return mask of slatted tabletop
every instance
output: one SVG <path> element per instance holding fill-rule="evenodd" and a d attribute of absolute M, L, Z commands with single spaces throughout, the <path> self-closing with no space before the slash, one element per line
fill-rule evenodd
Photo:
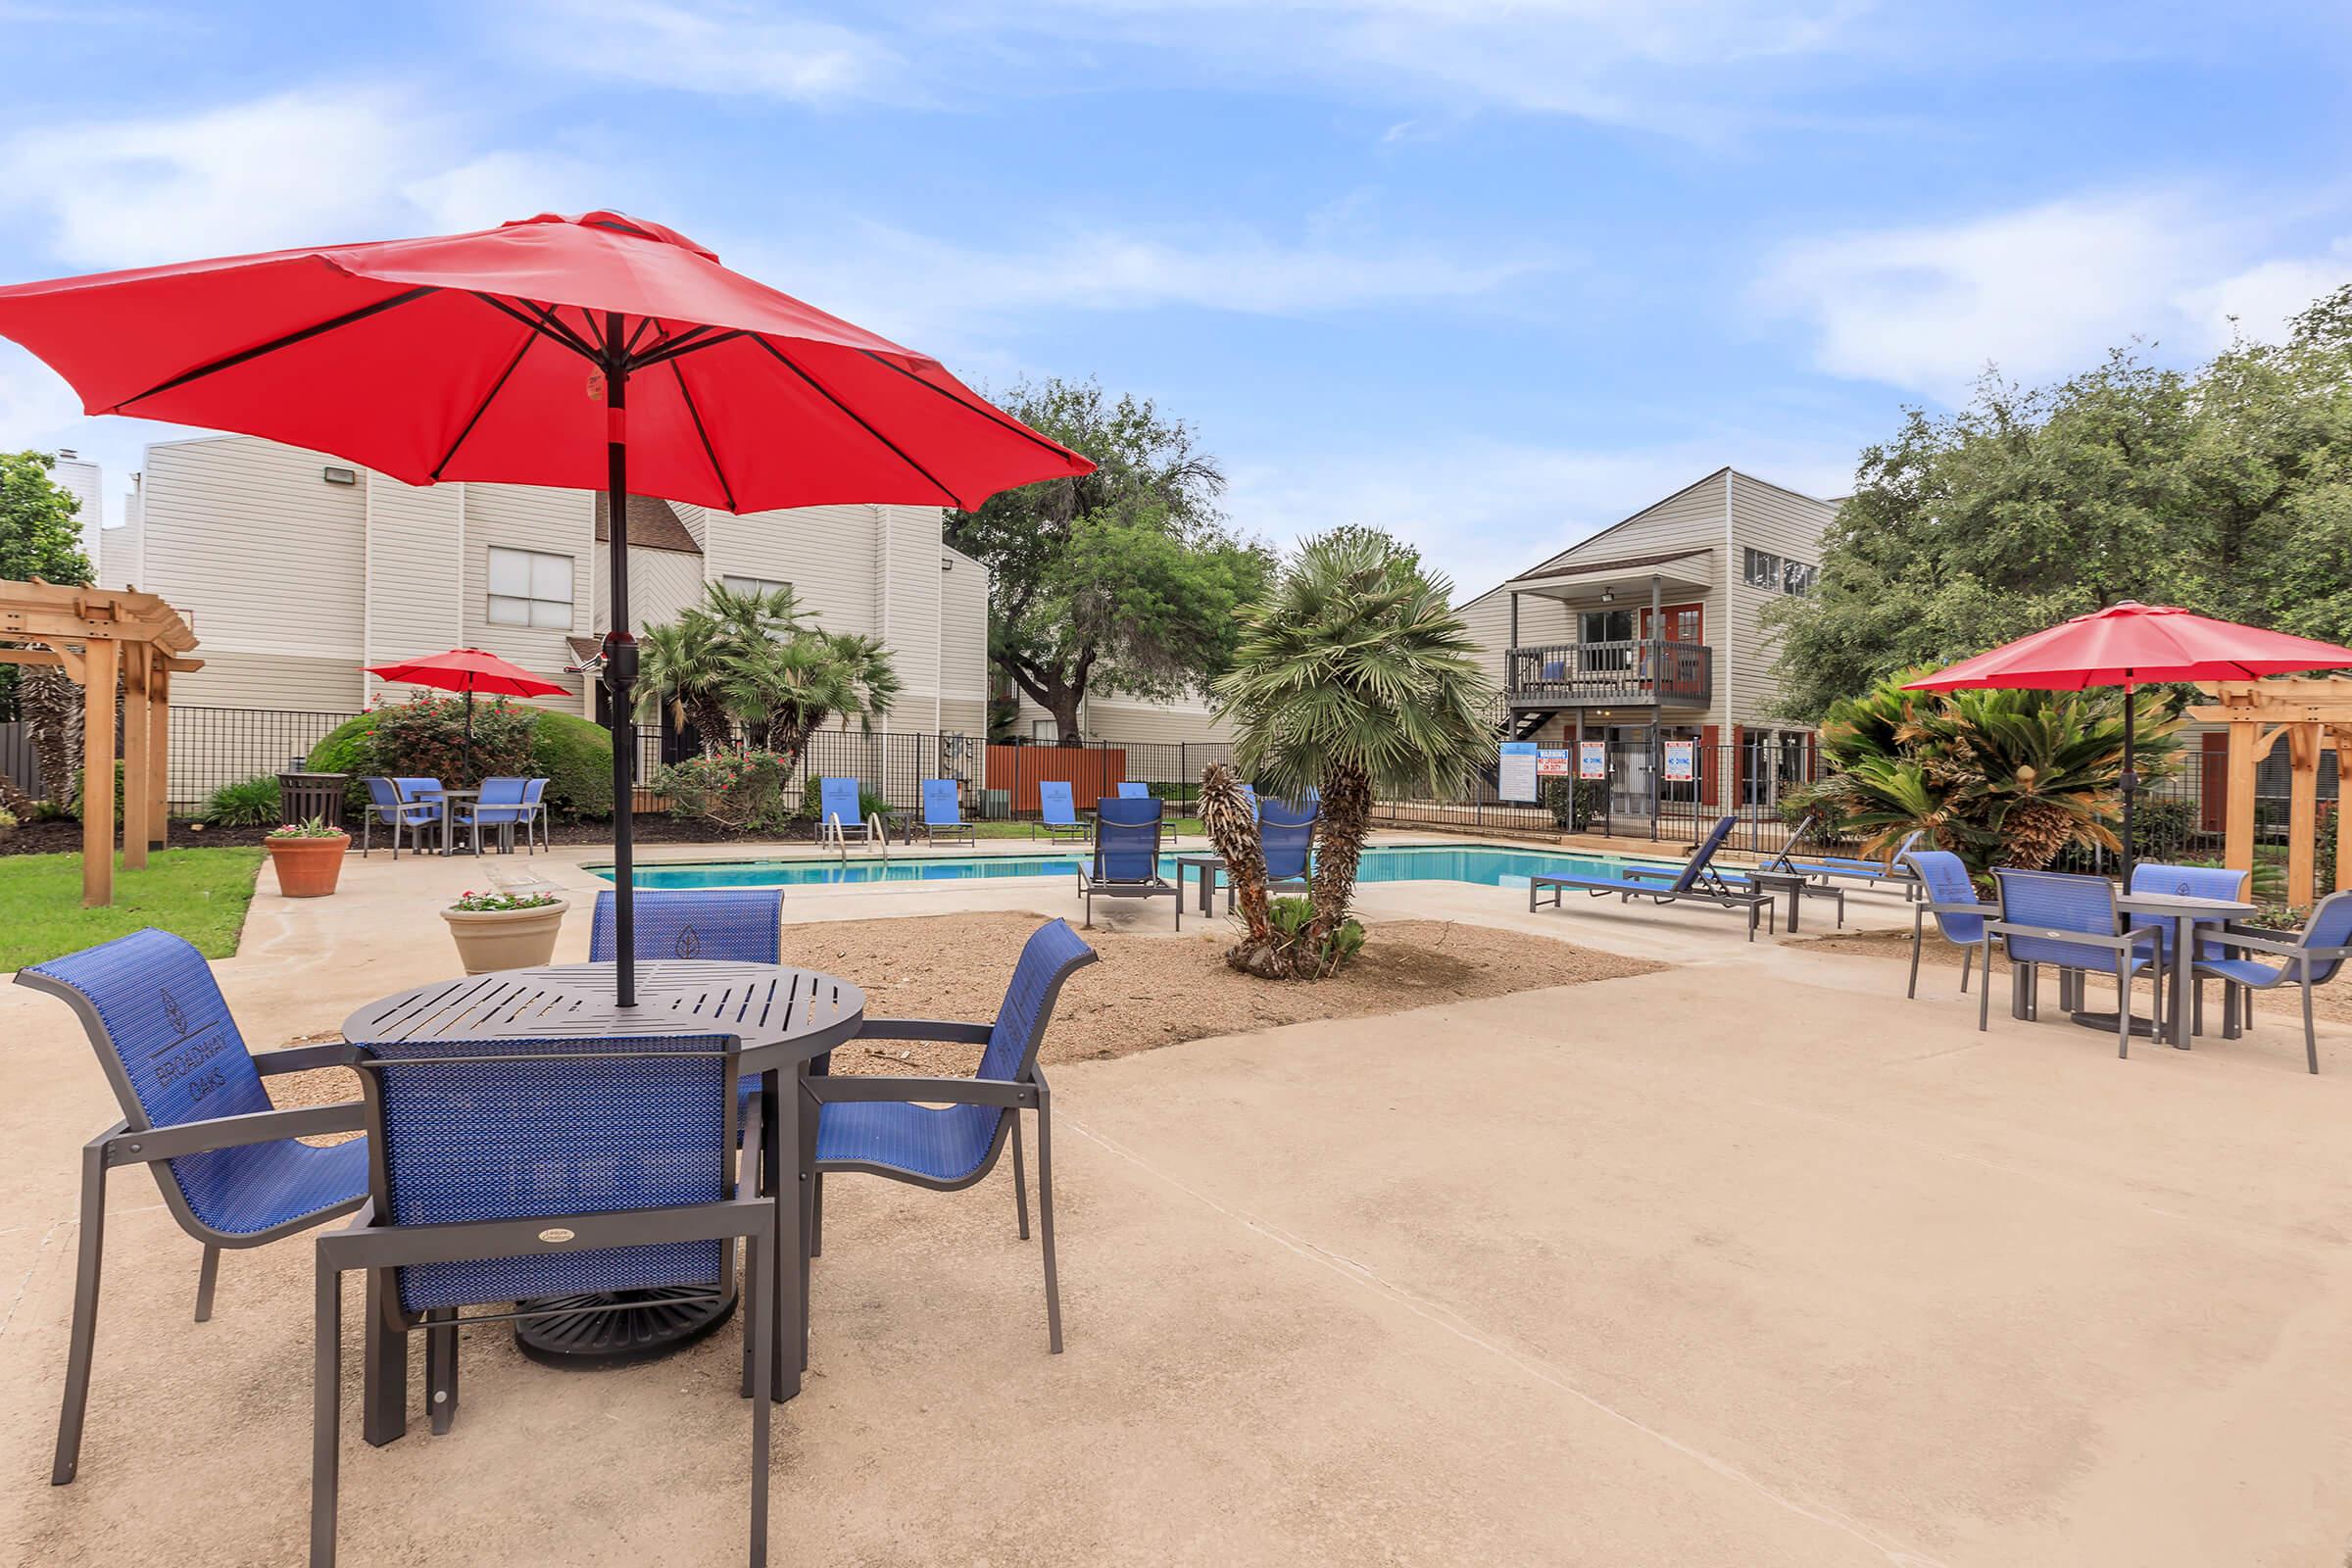
<path fill-rule="evenodd" d="M 614 968 L 609 963 L 552 965 L 488 973 L 420 986 L 367 1004 L 345 1019 L 343 1034 L 354 1042 L 723 1033 L 741 1036 L 746 1072 L 791 1067 L 828 1052 L 858 1034 L 863 1022 L 864 995 L 857 985 L 820 971 L 755 963 L 678 959 L 639 963 L 636 1005 L 624 1010 L 614 1003 Z"/>

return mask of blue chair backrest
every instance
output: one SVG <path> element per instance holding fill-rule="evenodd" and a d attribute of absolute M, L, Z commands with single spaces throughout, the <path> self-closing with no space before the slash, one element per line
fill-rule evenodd
<path fill-rule="evenodd" d="M 1098 801 L 1094 875 L 1106 881 L 1147 882 L 1156 877 L 1163 809 L 1157 799 L 1134 800 L 1111 797 Z"/>
<path fill-rule="evenodd" d="M 2320 949 L 2352 946 L 2352 891 L 2334 893 L 2317 905 L 2301 938 L 2303 947 Z M 2311 966 L 2311 979 L 2314 984 L 2325 983 L 2333 978 L 2341 966 L 2341 959 L 2316 960 Z"/>
<path fill-rule="evenodd" d="M 476 804 L 484 807 L 520 805 L 524 803 L 527 780 L 517 776 L 494 776 L 483 779 L 480 785 Z"/>
<path fill-rule="evenodd" d="M 2134 865 L 2130 888 L 2133 893 L 2168 895 L 2243 902 L 2251 872 L 2223 867 L 2173 864 L 2161 862 L 2140 862 Z M 2175 945 L 2177 928 L 2172 920 L 2142 915 L 2138 920 L 2156 926 L 2168 958 Z M 2199 941 L 2199 958 L 2217 958 L 2227 956 L 2218 942 Z"/>
<path fill-rule="evenodd" d="M 1026 943 L 992 1028 L 991 1037 L 975 1075 L 980 1079 L 1016 1080 L 1032 1069 L 1058 990 L 1067 975 L 1098 957 L 1094 950 L 1062 919 L 1057 918 L 1037 929 Z"/>
<path fill-rule="evenodd" d="M 859 782 L 857 778 L 823 777 L 820 781 L 820 820 L 838 819 L 845 825 L 855 825 L 862 820 L 859 808 Z"/>
<path fill-rule="evenodd" d="M 2056 931 L 2071 931 L 2111 938 L 2121 933 L 2113 884 L 2100 877 L 1996 868 L 2003 921 Z M 2108 950 L 2088 948 L 2055 939 L 2006 934 L 2003 947 L 2013 962 L 2044 962 L 2073 967 L 2111 968 L 2113 956 Z"/>
<path fill-rule="evenodd" d="M 376 1153 L 374 1202 L 393 1223 L 422 1225 L 639 1210 L 719 1200 L 735 1152 L 736 1066 L 725 1036 L 385 1042 L 360 1048 Z M 716 1283 L 721 1276 L 720 1242 L 703 1241 L 408 1266 L 397 1271 L 397 1295 L 408 1311 L 616 1290 Z"/>
<path fill-rule="evenodd" d="M 1237 789 L 1249 803 L 1254 819 L 1258 819 L 1262 813 L 1258 795 L 1253 786 L 1249 784 L 1240 784 Z"/>
<path fill-rule="evenodd" d="M 1917 872 L 1933 904 L 1976 904 L 1983 903 L 1961 858 L 1954 853 L 1937 850 L 1912 850 L 1904 857 Z M 1936 913 L 1935 917 L 1945 940 L 1958 944 L 1975 946 L 1984 939 L 1984 917 L 1981 915 Z"/>
<path fill-rule="evenodd" d="M 1040 781 L 1038 786 L 1042 817 L 1047 823 L 1058 825 L 1074 825 L 1077 821 L 1071 784 L 1067 781 Z"/>
<path fill-rule="evenodd" d="M 936 778 L 923 780 L 921 786 L 923 817 L 927 826 L 960 826 L 957 783 L 955 779 Z"/>
<path fill-rule="evenodd" d="M 382 776 L 369 776 L 362 780 L 368 792 L 371 809 L 376 813 L 378 820 L 388 823 L 397 823 L 400 819 L 401 798 L 392 780 Z"/>
<path fill-rule="evenodd" d="M 703 890 L 637 890 L 633 900 L 634 956 L 639 961 L 684 958 L 775 964 L 781 962 L 781 894 L 773 889 Z M 589 959 L 593 962 L 612 962 L 617 957 L 613 891 L 605 889 L 597 894 L 592 920 Z"/>
<path fill-rule="evenodd" d="M 1308 874 L 1317 811 L 1313 806 L 1299 807 L 1276 800 L 1262 804 L 1259 821 L 1260 847 L 1269 879 L 1284 880 L 1305 878 Z"/>
<path fill-rule="evenodd" d="M 1134 799 L 1151 798 L 1151 789 L 1147 782 L 1127 780 L 1118 782 L 1117 793 L 1121 798 Z"/>
<path fill-rule="evenodd" d="M 188 941 L 160 929 L 146 928 L 85 950 L 25 968 L 22 977 L 76 996 L 96 1017 L 101 1059 L 126 1121 L 134 1128 L 162 1128 L 274 1108 L 206 960 Z M 165 1161 L 163 1166 L 197 1219 L 218 1229 L 234 1229 L 245 1208 L 234 1201 L 239 1189 L 276 1152 L 265 1145 L 199 1152 Z"/>
<path fill-rule="evenodd" d="M 442 781 L 436 777 L 414 776 L 399 776 L 392 780 L 405 800 L 414 801 L 426 796 L 438 796 L 444 788 Z"/>
<path fill-rule="evenodd" d="M 534 777 L 527 780 L 522 803 L 529 806 L 541 806 L 548 781 L 545 777 Z"/>
<path fill-rule="evenodd" d="M 1695 850 L 1672 885 L 1674 891 L 1687 892 L 1692 888 L 1729 836 L 1736 823 L 1736 816 L 1728 813 L 1720 817 L 1708 834 Z"/>

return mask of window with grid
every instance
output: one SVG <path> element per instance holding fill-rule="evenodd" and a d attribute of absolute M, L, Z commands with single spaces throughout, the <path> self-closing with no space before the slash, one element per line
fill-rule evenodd
<path fill-rule="evenodd" d="M 488 549 L 486 619 L 493 624 L 570 630 L 573 623 L 573 560 L 565 555 L 493 547 Z"/>
<path fill-rule="evenodd" d="M 789 582 L 749 576 L 725 575 L 720 579 L 723 587 L 733 592 L 748 595 L 756 594 L 763 596 L 792 592 L 792 586 Z"/>
<path fill-rule="evenodd" d="M 1782 559 L 1774 554 L 1747 547 L 1744 551 L 1744 576 L 1748 586 L 1778 591 L 1782 585 Z"/>
<path fill-rule="evenodd" d="M 1818 575 L 1818 567 L 1788 559 L 1782 565 L 1782 592 L 1791 596 L 1804 596 L 1812 591 Z"/>

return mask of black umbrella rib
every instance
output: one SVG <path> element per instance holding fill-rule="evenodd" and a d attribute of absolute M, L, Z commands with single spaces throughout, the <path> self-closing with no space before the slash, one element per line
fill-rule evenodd
<path fill-rule="evenodd" d="M 672 360 L 669 366 L 698 436 L 726 501 L 729 513 L 741 512 L 708 432 L 696 402 L 683 376 L 682 368 Z"/>
<path fill-rule="evenodd" d="M 900 459 L 905 464 L 947 496 L 951 507 L 962 509 L 964 504 L 958 496 L 903 449 L 779 350 L 763 335 L 752 334 L 753 341 Z"/>
<path fill-rule="evenodd" d="M 514 355 L 481 400 L 441 459 L 430 471 L 430 477 L 437 482 L 442 473 L 512 375 L 534 342 L 539 340 L 540 335 L 535 329 L 526 332 Z"/>
<path fill-rule="evenodd" d="M 440 290 L 430 286 L 420 286 L 286 334 L 269 342 L 222 357 L 184 371 L 131 397 L 118 401 L 106 412 L 117 412 L 132 404 L 376 316 Z"/>
<path fill-rule="evenodd" d="M 516 320 L 534 332 L 551 338 L 592 362 L 602 362 L 598 353 L 568 327 L 548 314 L 535 314 L 546 309 L 534 306 L 529 312 L 491 293 L 474 291 L 475 298 Z"/>
<path fill-rule="evenodd" d="M 675 360 L 689 354 L 751 334 L 741 329 L 721 331 L 709 327 L 700 327 L 659 345 L 631 362 L 630 369 L 636 370 Z"/>
<path fill-rule="evenodd" d="M 857 352 L 969 413 L 980 415 L 1009 431 L 1066 459 L 1071 455 L 1066 449 L 984 404 L 969 403 L 873 351 L 860 349 Z"/>

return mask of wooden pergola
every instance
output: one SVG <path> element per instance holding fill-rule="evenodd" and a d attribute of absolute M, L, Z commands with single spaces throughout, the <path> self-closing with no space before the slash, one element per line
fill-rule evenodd
<path fill-rule="evenodd" d="M 170 677 L 202 667 L 202 661 L 189 657 L 198 640 L 181 613 L 155 594 L 57 585 L 36 578 L 30 581 L 0 580 L 0 640 L 39 647 L 0 647 L 0 663 L 62 668 L 83 690 L 82 830 L 84 906 L 99 906 L 112 903 L 114 861 L 117 686 L 122 687 L 122 852 L 125 868 L 145 867 L 149 849 L 166 845 Z"/>
<path fill-rule="evenodd" d="M 2287 898 L 2292 906 L 2309 909 L 2314 904 L 2319 762 L 2324 750 L 2337 751 L 2339 770 L 2352 753 L 2352 676 L 2283 678 L 2200 684 L 2197 689 L 2214 703 L 2189 710 L 2192 719 L 2229 724 L 2225 859 L 2230 867 L 2251 871 L 2254 862 L 2258 767 L 2283 735 L 2288 742 L 2289 793 Z M 2334 871 L 2335 891 L 2352 888 L 2352 855 L 2340 838 Z"/>

